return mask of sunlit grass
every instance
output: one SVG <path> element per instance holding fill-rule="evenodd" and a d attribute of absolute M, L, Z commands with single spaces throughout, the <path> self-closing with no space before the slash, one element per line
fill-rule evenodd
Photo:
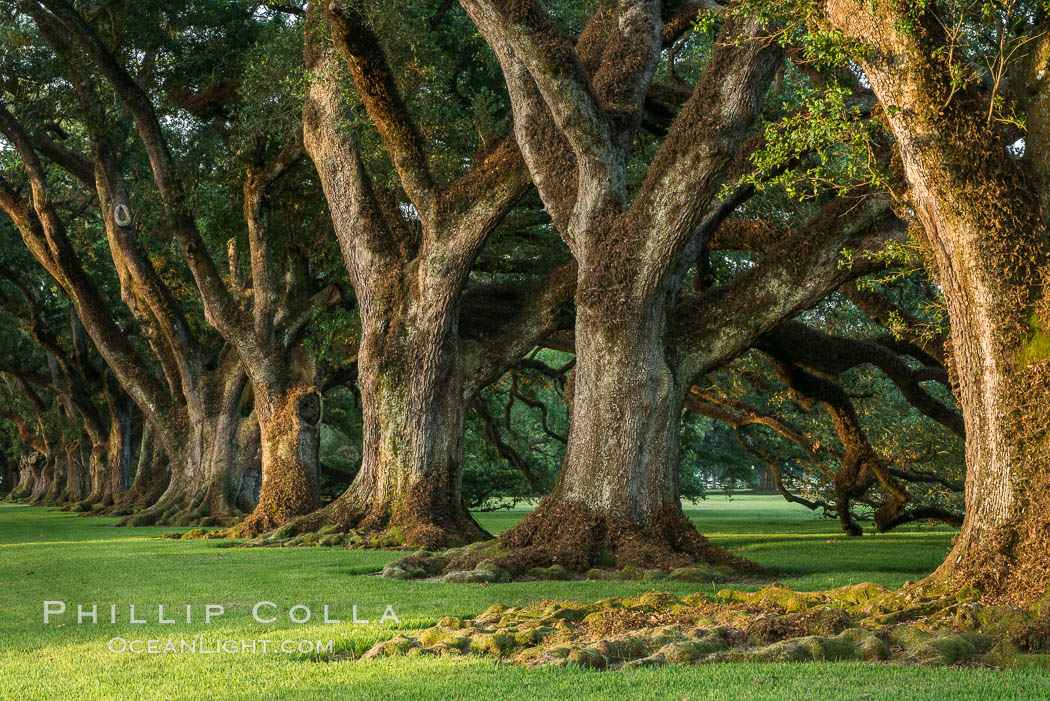
<path fill-rule="evenodd" d="M 480 659 L 403 659 L 361 663 L 350 659 L 399 628 L 423 628 L 445 615 L 471 616 L 498 602 L 507 605 L 547 598 L 593 599 L 641 593 L 653 585 L 640 582 L 530 582 L 494 585 L 459 585 L 393 581 L 371 576 L 400 553 L 329 548 L 223 549 L 217 541 L 160 539 L 164 528 L 114 528 L 115 519 L 86 518 L 39 508 L 0 504 L 0 698 L 241 699 L 272 698 L 638 698 L 743 699 L 1050 698 L 1050 679 L 1037 673 L 846 664 L 768 665 L 725 665 L 629 672 L 594 673 L 571 669 L 525 670 Z M 936 567 L 949 546 L 951 531 L 918 526 L 889 534 L 846 539 L 834 524 L 773 497 L 738 496 L 730 502 L 719 496 L 687 509 L 700 528 L 715 542 L 770 568 L 770 576 L 799 589 L 820 589 L 863 581 L 878 581 L 895 587 Z M 332 654 L 113 654 L 106 648 L 109 639 L 190 638 L 333 640 Z M 156 606 L 163 603 L 169 615 L 188 603 L 201 613 L 208 602 L 225 605 L 225 614 L 210 624 L 158 624 Z M 258 601 L 274 601 L 281 618 L 271 626 L 253 622 L 250 609 Z M 513 525 L 525 512 L 479 514 L 482 524 L 494 533 Z M 44 600 L 65 601 L 71 612 L 46 627 L 42 622 Z M 75 624 L 76 604 L 99 604 L 100 624 Z M 287 620 L 287 610 L 298 603 L 310 606 L 314 618 L 301 626 Z M 659 587 L 682 594 L 713 586 L 666 582 Z M 393 606 L 402 624 L 376 623 L 388 604 Z M 342 624 L 328 626 L 319 621 L 324 603 Z M 127 623 L 129 603 L 150 622 Z M 108 624 L 109 604 L 118 604 L 120 623 Z M 349 621 L 354 604 L 368 625 L 353 625 Z"/>

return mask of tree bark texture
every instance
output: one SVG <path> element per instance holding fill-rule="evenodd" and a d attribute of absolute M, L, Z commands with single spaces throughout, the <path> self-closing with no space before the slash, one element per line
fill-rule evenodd
<path fill-rule="evenodd" d="M 973 85 L 959 92 L 953 89 L 943 47 L 948 43 L 939 20 L 929 10 L 910 20 L 899 3 L 880 3 L 875 9 L 845 0 L 828 0 L 826 14 L 833 26 L 871 47 L 860 64 L 886 112 L 902 161 L 912 206 L 929 245 L 933 267 L 946 299 L 951 328 L 951 363 L 966 426 L 966 517 L 953 549 L 934 577 L 953 583 L 972 582 L 992 596 L 1017 599 L 1037 597 L 1050 583 L 1050 535 L 1047 531 L 1050 504 L 1045 495 L 1050 482 L 1050 442 L 1046 439 L 1050 416 L 1050 359 L 1046 350 L 1050 317 L 1046 289 L 1050 252 L 1038 176 L 1028 164 L 1010 155 L 1004 140 L 989 121 L 987 101 Z M 1039 147 L 1041 134 L 1036 133 L 1027 147 Z M 1044 154 L 1030 154 L 1030 159 L 1046 158 Z"/>

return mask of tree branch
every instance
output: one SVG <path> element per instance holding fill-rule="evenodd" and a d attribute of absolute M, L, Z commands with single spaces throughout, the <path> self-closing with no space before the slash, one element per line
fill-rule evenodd
<path fill-rule="evenodd" d="M 378 38 L 367 25 L 365 17 L 342 0 L 336 0 L 328 5 L 327 13 L 335 45 L 345 62 L 370 119 L 377 128 L 398 172 L 402 185 L 424 224 L 424 232 L 432 235 L 437 228 L 435 204 L 437 189 L 428 166 L 422 139 L 408 115 L 406 107 L 398 91 Z"/>
<path fill-rule="evenodd" d="M 530 349 L 538 344 L 553 327 L 560 311 L 572 298 L 576 285 L 577 266 L 574 261 L 557 268 L 540 281 L 529 295 L 525 304 L 499 335 L 483 344 L 472 362 L 473 369 L 467 373 L 469 386 L 474 392 L 492 383 Z"/>
<path fill-rule="evenodd" d="M 848 369 L 867 363 L 881 370 L 898 388 L 906 400 L 923 414 L 944 426 L 965 440 L 965 430 L 961 413 L 951 409 L 935 399 L 921 386 L 919 378 L 907 363 L 892 351 L 875 342 L 828 335 L 799 321 L 787 321 L 766 333 L 756 341 L 755 348 L 789 359 L 792 363 L 824 373 L 837 376 Z"/>
<path fill-rule="evenodd" d="M 297 139 L 278 154 L 265 168 L 249 168 L 243 183 L 244 203 L 244 217 L 247 224 L 252 276 L 252 296 L 255 343 L 266 346 L 272 344 L 275 316 L 278 312 L 278 292 L 270 237 L 269 206 L 267 200 L 269 189 L 281 176 L 297 164 L 306 155 L 302 143 Z M 253 362 L 247 356 L 245 362 Z"/>
<path fill-rule="evenodd" d="M 879 249 L 890 239 L 903 239 L 907 233 L 901 223 L 892 213 L 889 198 L 873 194 L 860 200 L 837 199 L 833 201 L 801 231 L 787 237 L 765 257 L 762 263 L 725 285 L 681 302 L 671 314 L 673 342 L 687 355 L 680 369 L 684 382 L 689 382 L 734 358 L 752 345 L 761 334 L 813 305 L 847 280 L 867 274 L 873 266 L 882 265 L 866 255 L 857 255 L 848 261 L 840 253 L 845 249 L 863 252 Z"/>
<path fill-rule="evenodd" d="M 305 50 L 307 67 L 312 77 L 309 86 L 303 112 L 304 145 L 318 173 L 328 204 L 336 234 L 356 292 L 359 306 L 366 312 L 378 304 L 381 291 L 369 283 L 377 275 L 397 275 L 404 249 L 403 244 L 389 227 L 380 207 L 352 136 L 345 131 L 345 109 L 336 79 L 339 73 L 338 64 L 332 52 L 318 48 L 315 38 L 308 36 Z"/>
<path fill-rule="evenodd" d="M 92 60 L 131 113 L 150 162 L 156 186 L 163 202 L 166 216 L 189 266 L 201 295 L 206 317 L 217 328 L 233 329 L 237 324 L 236 304 L 224 284 L 189 211 L 181 184 L 176 178 L 174 162 L 154 107 L 148 95 L 118 62 L 84 18 L 66 0 L 42 0 L 43 4 L 62 22 Z"/>
<path fill-rule="evenodd" d="M 73 303 L 78 314 L 92 332 L 92 337 L 107 363 L 150 418 L 170 437 L 170 397 L 160 383 L 149 371 L 144 361 L 128 341 L 126 334 L 117 325 L 93 281 L 84 271 L 51 201 L 43 169 L 26 132 L 5 107 L 0 104 L 0 130 L 12 143 L 18 151 L 30 180 L 35 211 L 31 209 L 4 179 L 0 177 L 0 205 L 14 222 L 28 248 L 56 281 Z"/>

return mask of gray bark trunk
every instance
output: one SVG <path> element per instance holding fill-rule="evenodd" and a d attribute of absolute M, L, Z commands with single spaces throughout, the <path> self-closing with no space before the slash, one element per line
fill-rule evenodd
<path fill-rule="evenodd" d="M 646 527 L 666 509 L 680 510 L 678 491 L 679 433 L 684 395 L 665 353 L 663 313 L 648 313 L 636 329 L 615 329 L 598 313 L 584 308 L 577 311 L 577 355 L 573 400 L 573 417 L 562 473 L 555 494 L 562 500 L 582 503 L 607 517 L 630 520 Z"/>
<path fill-rule="evenodd" d="M 171 524 L 178 525 L 218 525 L 232 523 L 240 514 L 235 504 L 242 476 L 239 472 L 241 462 L 233 457 L 236 450 L 240 403 L 246 380 L 240 365 L 232 364 L 214 371 L 207 380 L 206 399 L 198 406 L 190 405 L 187 409 L 181 445 L 165 446 L 170 462 L 170 477 L 166 488 L 154 504 L 124 520 L 129 525 Z"/>
<path fill-rule="evenodd" d="M 18 479 L 16 485 L 9 495 L 9 500 L 14 501 L 19 501 L 27 498 L 32 492 L 36 474 L 41 467 L 42 455 L 36 452 L 27 454 L 24 453 L 19 456 L 18 463 Z"/>
<path fill-rule="evenodd" d="M 166 489 L 169 479 L 168 460 L 164 450 L 155 439 L 153 425 L 145 421 L 142 426 L 142 433 L 140 439 L 137 464 L 134 470 L 131 485 L 125 494 L 117 501 L 112 512 L 113 516 L 126 516 L 145 509 L 156 501 Z"/>
<path fill-rule="evenodd" d="M 676 360 L 665 342 L 667 321 L 662 306 L 628 310 L 611 319 L 609 308 L 592 307 L 578 297 L 576 331 L 577 362 L 572 393 L 572 421 L 562 471 L 554 491 L 523 522 L 500 538 L 504 547 L 519 551 L 530 563 L 545 564 L 558 563 L 579 571 L 593 566 L 608 553 L 618 564 L 669 569 L 702 560 L 746 568 L 751 564 L 712 546 L 689 522 L 681 508 L 678 473 L 680 465 L 679 432 L 687 384 L 680 381 Z"/>
<path fill-rule="evenodd" d="M 381 323 L 367 323 L 359 351 L 358 378 L 363 410 L 363 460 L 360 472 L 348 490 L 328 508 L 328 519 L 341 525 L 372 531 L 400 529 L 409 545 L 430 547 L 471 542 L 487 535 L 464 507 L 462 496 L 462 478 L 465 417 L 470 397 L 463 377 L 463 357 L 458 337 L 448 323 L 436 323 L 402 327 L 400 334 L 384 333 Z"/>

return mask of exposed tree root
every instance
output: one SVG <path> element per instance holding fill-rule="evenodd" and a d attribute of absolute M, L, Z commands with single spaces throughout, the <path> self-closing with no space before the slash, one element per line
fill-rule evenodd
<path fill-rule="evenodd" d="M 516 527 L 496 539 L 434 554 L 422 551 L 389 564 L 383 571 L 384 576 L 397 579 L 416 579 L 443 575 L 443 580 L 451 583 L 507 581 L 520 578 L 541 579 L 671 580 L 711 583 L 751 577 L 761 571 L 757 565 L 714 546 L 696 530 L 680 511 L 658 514 L 650 528 L 601 516 L 582 505 L 546 500 Z"/>
<path fill-rule="evenodd" d="M 559 565 L 576 572 L 584 572 L 593 567 L 612 566 L 620 568 L 627 566 L 668 571 L 701 563 L 726 567 L 745 572 L 757 572 L 761 569 L 755 564 L 715 546 L 699 533 L 680 510 L 669 509 L 657 515 L 649 526 L 608 518 L 594 512 L 584 504 L 563 502 L 547 497 L 517 526 L 501 535 L 500 546 L 506 553 L 499 562 L 513 572 L 526 572 L 532 568 Z"/>
<path fill-rule="evenodd" d="M 738 581 L 744 576 L 748 582 L 756 582 L 751 575 L 726 565 L 714 565 L 695 563 L 667 570 L 656 568 L 644 568 L 629 564 L 618 568 L 609 561 L 605 567 L 594 567 L 582 572 L 569 570 L 561 564 L 521 568 L 534 560 L 521 558 L 520 553 L 504 551 L 498 540 L 489 540 L 437 553 L 421 550 L 386 565 L 381 576 L 394 579 L 422 579 L 439 578 L 448 583 L 473 583 L 506 582 L 517 580 L 564 580 L 585 579 L 609 581 L 655 581 L 666 580 L 704 583 Z"/>
<path fill-rule="evenodd" d="M 416 500 L 406 497 L 400 506 L 381 502 L 363 505 L 368 502 L 345 495 L 327 506 L 271 530 L 263 520 L 245 521 L 229 530 L 229 537 L 252 538 L 246 545 L 341 545 L 355 547 L 389 547 L 400 546 L 433 548 L 459 545 L 490 537 L 464 508 L 447 506 L 435 507 L 424 500 Z"/>
<path fill-rule="evenodd" d="M 916 586 L 895 593 L 878 584 L 858 584 L 824 592 L 802 593 L 775 584 L 753 593 L 725 589 L 712 596 L 696 593 L 680 599 L 670 594 L 650 592 L 640 597 L 609 599 L 590 604 L 545 601 L 516 609 L 495 605 L 473 621 L 447 617 L 415 636 L 400 635 L 373 647 L 363 658 L 399 655 L 488 655 L 521 665 L 577 665 L 595 669 L 740 661 L 771 662 L 834 660 L 893 661 L 914 664 L 948 665 L 980 663 L 996 666 L 1020 665 L 1047 668 L 1050 655 L 1050 598 L 1030 609 L 979 605 L 972 590 L 936 593 L 927 588 L 925 597 Z"/>
<path fill-rule="evenodd" d="M 61 510 L 76 513 L 83 515 L 105 515 L 116 509 L 116 503 L 110 492 L 105 492 L 98 494 L 90 495 L 83 499 L 71 501 L 62 506 Z"/>
<path fill-rule="evenodd" d="M 1026 519 L 1017 529 L 1003 528 L 993 537 L 987 538 L 981 547 L 965 542 L 963 533 L 957 537 L 955 547 L 934 574 L 927 579 L 936 584 L 948 582 L 958 586 L 967 585 L 983 593 L 983 603 L 1025 606 L 1050 595 L 1050 509 L 1042 499 L 1029 505 Z"/>
<path fill-rule="evenodd" d="M 167 486 L 167 480 L 166 475 L 162 475 L 162 479 L 136 481 L 130 490 L 114 503 L 109 515 L 117 517 L 133 516 L 138 513 L 146 511 L 161 498 Z"/>
<path fill-rule="evenodd" d="M 221 490 L 217 488 L 205 489 L 190 498 L 178 495 L 164 499 L 144 510 L 125 515 L 118 525 L 123 526 L 200 526 L 205 527 L 230 526 L 243 516 L 242 512 L 220 495 Z"/>

